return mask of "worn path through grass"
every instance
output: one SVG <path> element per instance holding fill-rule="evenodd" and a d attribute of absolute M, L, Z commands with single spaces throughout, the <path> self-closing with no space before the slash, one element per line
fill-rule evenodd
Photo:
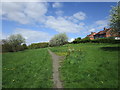
<path fill-rule="evenodd" d="M 48 49 L 49 52 L 52 57 L 53 61 L 53 77 L 54 87 L 52 88 L 62 88 L 62 82 L 60 81 L 59 74 L 59 66 L 60 66 L 59 62 L 62 57 L 57 55 L 56 54 L 52 52 Z"/>

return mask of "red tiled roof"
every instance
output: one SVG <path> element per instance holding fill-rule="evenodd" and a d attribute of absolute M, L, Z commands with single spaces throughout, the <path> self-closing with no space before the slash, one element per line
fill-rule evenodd
<path fill-rule="evenodd" d="M 105 34 L 107 38 L 108 37 L 111 37 L 110 30 L 113 30 L 110 28 L 106 29 L 105 27 L 103 31 L 100 31 L 97 33 L 94 32 L 86 36 L 92 38 L 95 36 L 93 35 L 98 35 Z M 111 35 L 113 36 L 120 37 L 120 35 Z"/>
<path fill-rule="evenodd" d="M 109 30 L 111 29 L 106 29 L 102 31 L 100 31 L 96 34 L 104 34 Z"/>
<path fill-rule="evenodd" d="M 93 33 L 92 33 L 86 36 L 88 37 L 92 36 L 96 34 L 94 31 Z"/>

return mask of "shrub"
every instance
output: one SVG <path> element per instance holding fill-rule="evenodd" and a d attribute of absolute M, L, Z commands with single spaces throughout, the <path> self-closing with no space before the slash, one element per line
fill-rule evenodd
<path fill-rule="evenodd" d="M 77 43 L 86 43 L 91 41 L 89 37 L 86 37 L 82 39 L 80 38 L 75 39 L 72 43 L 76 44 Z"/>
<path fill-rule="evenodd" d="M 66 44 L 68 42 L 68 38 L 66 34 L 65 33 L 61 33 L 56 35 L 49 41 L 49 46 L 58 46 Z"/>
<path fill-rule="evenodd" d="M 48 43 L 46 42 L 42 42 L 44 43 L 32 43 L 32 44 L 27 47 L 31 49 L 43 48 L 48 47 Z"/>
<path fill-rule="evenodd" d="M 77 43 L 89 43 L 87 42 L 96 43 L 120 43 L 120 40 L 115 40 L 114 37 L 104 38 L 100 38 L 92 40 L 88 39 L 90 38 L 88 37 L 85 38 L 80 40 L 78 38 L 73 41 L 72 43 L 76 44 Z"/>
<path fill-rule="evenodd" d="M 86 43 L 91 41 L 89 37 L 85 37 L 85 38 L 80 40 L 80 43 Z"/>
<path fill-rule="evenodd" d="M 39 43 L 39 48 L 43 48 L 48 47 L 49 44 L 46 42 L 42 43 Z"/>
<path fill-rule="evenodd" d="M 96 43 L 120 43 L 120 40 L 116 40 L 113 38 L 98 38 L 100 39 L 91 40 L 91 42 Z"/>
<path fill-rule="evenodd" d="M 72 43 L 76 44 L 74 43 L 80 43 L 81 38 L 79 37 L 75 39 Z"/>

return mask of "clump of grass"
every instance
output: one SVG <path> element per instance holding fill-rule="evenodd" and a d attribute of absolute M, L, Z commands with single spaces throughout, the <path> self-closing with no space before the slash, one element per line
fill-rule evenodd
<path fill-rule="evenodd" d="M 62 56 L 66 56 L 67 54 L 67 52 L 56 52 L 57 55 Z"/>

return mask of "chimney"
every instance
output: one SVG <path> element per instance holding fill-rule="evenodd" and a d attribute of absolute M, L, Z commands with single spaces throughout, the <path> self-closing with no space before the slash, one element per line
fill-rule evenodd
<path fill-rule="evenodd" d="M 105 26 L 104 29 L 105 30 L 106 30 Z"/>
<path fill-rule="evenodd" d="M 91 32 L 92 35 L 94 32 Z"/>

